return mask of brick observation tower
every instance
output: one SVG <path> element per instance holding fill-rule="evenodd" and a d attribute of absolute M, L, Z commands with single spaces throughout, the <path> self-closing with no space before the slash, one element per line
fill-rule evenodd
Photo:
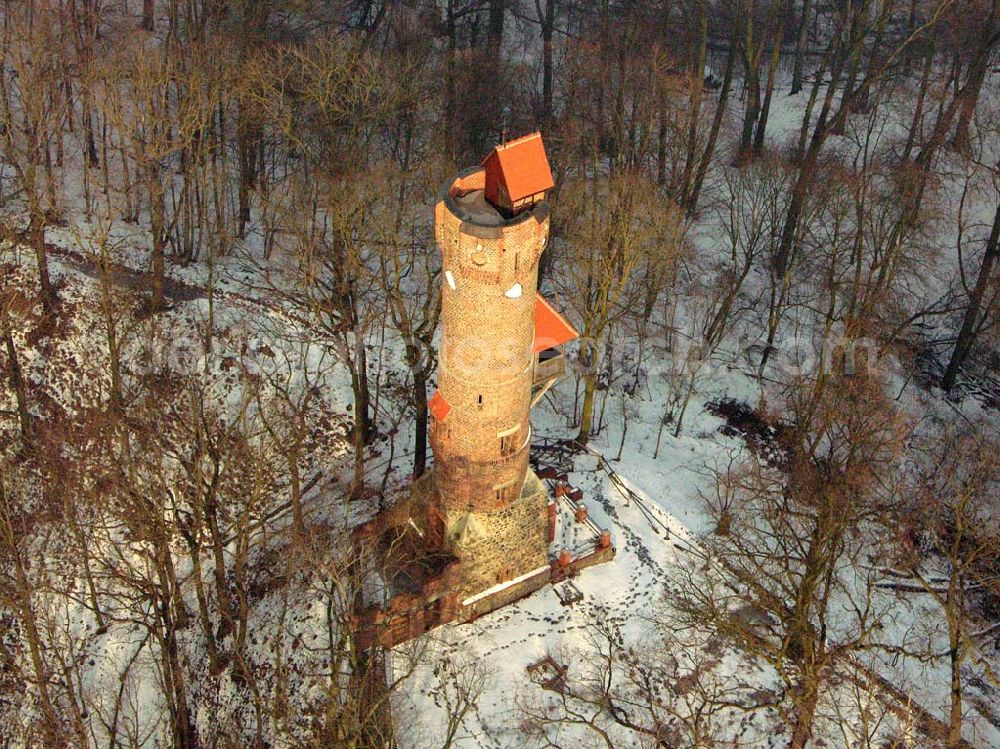
<path fill-rule="evenodd" d="M 571 490 L 566 475 L 550 465 L 540 470 L 554 494 L 529 466 L 531 408 L 566 369 L 560 346 L 578 334 L 536 291 L 539 258 L 547 245 L 550 211 L 544 197 L 554 184 L 540 135 L 535 133 L 496 147 L 480 166 L 466 170 L 447 182 L 435 207 L 435 238 L 442 257 L 442 331 L 437 390 L 429 401 L 431 444 L 435 459 L 433 469 L 412 483 L 407 498 L 389 507 L 353 531 L 357 550 L 377 544 L 381 584 L 372 587 L 384 601 L 358 596 L 355 642 L 362 651 L 375 642 L 390 647 L 448 621 L 467 621 L 615 556 L 609 533 L 590 520 L 580 490 Z"/>
<path fill-rule="evenodd" d="M 436 461 L 431 476 L 441 547 L 462 561 L 461 592 L 473 594 L 548 566 L 549 498 L 545 487 L 529 467 L 531 406 L 563 371 L 563 359 L 555 347 L 578 336 L 575 330 L 536 293 L 538 262 L 548 240 L 549 207 L 543 198 L 554 183 L 539 132 L 496 147 L 480 166 L 466 170 L 447 183 L 435 208 L 435 237 L 442 256 L 442 331 L 437 390 L 430 402 L 430 441 Z"/>

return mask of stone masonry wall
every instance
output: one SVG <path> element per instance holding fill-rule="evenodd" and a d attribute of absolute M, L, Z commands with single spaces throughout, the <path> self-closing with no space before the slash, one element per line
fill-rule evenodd
<path fill-rule="evenodd" d="M 502 582 L 516 578 L 548 564 L 547 516 L 548 497 L 545 487 L 533 472 L 529 471 L 521 496 L 509 505 L 497 511 L 471 513 L 449 512 L 446 518 L 446 541 L 452 553 L 463 561 L 459 601 L 488 589 Z"/>

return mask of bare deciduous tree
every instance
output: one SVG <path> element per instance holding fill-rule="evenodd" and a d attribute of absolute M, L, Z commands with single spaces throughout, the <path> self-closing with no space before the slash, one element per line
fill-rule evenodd
<path fill-rule="evenodd" d="M 590 180 L 578 179 L 564 186 L 560 195 L 559 209 L 561 217 L 559 230 L 566 244 L 558 250 L 569 302 L 581 324 L 581 361 L 585 368 L 583 376 L 584 389 L 577 441 L 587 443 L 594 425 L 594 408 L 601 349 L 611 328 L 631 308 L 631 300 L 642 292 L 637 286 L 637 273 L 649 257 L 662 268 L 675 263 L 682 246 L 683 219 L 676 206 L 661 196 L 654 182 L 635 172 L 623 171 L 606 179 L 594 174 Z"/>

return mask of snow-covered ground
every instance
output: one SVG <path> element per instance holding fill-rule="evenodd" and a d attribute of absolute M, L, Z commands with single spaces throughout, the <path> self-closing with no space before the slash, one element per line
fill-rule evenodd
<path fill-rule="evenodd" d="M 655 509 L 655 520 L 642 510 L 585 454 L 576 459 L 583 470 L 570 474 L 570 484 L 584 489 L 584 501 L 598 525 L 611 528 L 617 555 L 613 562 L 584 570 L 573 582 L 584 596 L 578 603 L 565 606 L 551 586 L 467 625 L 446 625 L 431 635 L 433 660 L 421 669 L 394 705 L 399 725 L 405 727 L 402 745 L 417 748 L 445 732 L 445 677 L 478 662 L 485 674 L 482 694 L 456 736 L 455 746 L 522 747 L 533 710 L 556 699 L 528 676 L 528 667 L 548 656 L 570 666 L 569 680 L 584 679 L 592 658 L 598 657 L 601 633 L 612 630 L 623 648 L 647 654 L 651 662 L 666 670 L 663 646 L 689 646 L 690 669 L 697 660 L 697 637 L 670 631 L 671 590 L 677 570 L 705 563 L 698 536 L 712 532 L 712 521 L 698 490 L 710 488 L 709 467 L 725 467 L 731 456 L 746 450 L 742 440 L 719 433 L 724 421 L 705 410 L 705 404 L 724 396 L 755 402 L 761 393 L 749 367 L 720 364 L 705 378 L 681 436 L 675 438 L 667 428 L 657 458 L 653 457 L 662 405 L 652 398 L 625 396 L 631 419 L 620 460 L 611 461 L 614 472 Z M 896 706 L 905 712 L 907 705 L 860 676 L 861 688 L 848 677 L 855 673 L 848 662 L 823 696 L 817 738 L 831 746 L 868 746 L 860 739 L 867 729 L 873 746 L 881 739 L 911 734 L 914 747 L 924 740 L 891 710 Z M 944 658 L 931 662 L 876 653 L 860 658 L 939 719 L 947 716 L 948 668 Z M 887 592 L 879 605 L 893 612 L 879 641 L 917 646 L 942 641 L 940 612 L 922 598 Z M 782 713 L 762 709 L 752 721 L 736 710 L 721 715 L 714 725 L 717 737 L 727 737 L 748 746 L 779 747 L 787 742 Z M 723 646 L 724 653 L 714 677 L 763 693 L 781 694 L 780 682 L 773 670 L 749 655 Z M 972 680 L 966 738 L 978 746 L 1000 746 L 1000 730 L 992 704 L 999 692 L 984 679 Z M 548 728 L 548 737 L 564 747 L 604 745 L 588 728 L 567 720 Z M 614 415 L 620 413 L 621 402 L 608 402 L 608 426 L 589 447 L 610 459 L 617 454 L 622 430 Z M 539 434 L 565 437 L 573 432 L 550 408 L 538 407 L 534 419 Z M 615 747 L 651 745 L 650 738 L 605 721 Z M 572 401 L 572 383 L 566 381 L 556 391 L 556 400 L 567 409 Z M 844 724 L 855 727 L 853 735 L 841 735 Z M 862 728 L 859 704 L 869 713 Z M 666 681 L 678 678 L 664 670 Z"/>
<path fill-rule="evenodd" d="M 672 591 L 680 576 L 709 563 L 699 540 L 713 532 L 713 522 L 700 493 L 711 488 L 712 472 L 748 455 L 743 440 L 719 432 L 724 420 L 706 411 L 706 404 L 728 397 L 754 406 L 769 396 L 766 379 L 757 378 L 745 335 L 759 320 L 745 320 L 702 367 L 679 436 L 660 425 L 671 383 L 664 362 L 669 354 L 652 346 L 644 353 L 642 386 L 626 394 L 618 383 L 598 396 L 603 428 L 590 445 L 645 504 L 641 506 L 586 455 L 571 475 L 597 525 L 611 529 L 617 555 L 613 562 L 588 569 L 571 581 L 583 598 L 565 606 L 552 586 L 468 624 L 443 626 L 428 635 L 420 662 L 393 697 L 393 716 L 403 747 L 439 747 L 453 729 L 454 747 L 521 747 L 547 740 L 557 747 L 653 746 L 653 738 L 622 724 L 658 715 L 669 726 L 674 714 L 687 716 L 709 700 L 699 689 L 714 686 L 737 702 L 764 705 L 751 713 L 730 705 L 706 719 L 712 733 L 743 747 L 782 747 L 789 737 L 782 682 L 772 667 L 708 633 L 672 630 Z M 169 268 L 177 289 L 169 312 L 134 326 L 123 324 L 123 355 L 156 352 L 157 358 L 129 371 L 128 378 L 166 371 L 199 376 L 221 413 L 232 415 L 246 406 L 247 379 L 274 377 L 291 391 L 319 387 L 312 444 L 304 455 L 304 475 L 316 478 L 306 495 L 311 522 L 343 532 L 373 508 L 345 508 L 338 484 L 349 477 L 350 377 L 341 362 L 327 356 L 298 318 L 254 288 L 256 270 L 235 257 L 222 259 L 212 271 L 213 298 L 207 297 L 208 269 L 201 263 Z M 105 407 L 110 380 L 104 360 L 105 324 L 93 303 L 100 291 L 99 278 L 79 253 L 93 254 L 84 228 L 55 227 L 46 239 L 67 252 L 51 257 L 70 325 L 50 347 L 34 347 L 18 333 L 25 371 L 46 409 L 77 415 Z M 277 538 L 255 560 L 263 589 L 253 602 L 248 651 L 255 662 L 289 670 L 288 683 L 300 704 L 319 713 L 324 698 L 320 644 L 331 632 L 321 553 L 314 574 L 276 582 L 288 551 Z M 134 622 L 121 622 L 100 633 L 86 607 L 77 602 L 53 615 L 81 648 L 80 662 L 92 661 L 81 690 L 100 694 L 127 682 L 138 734 L 156 730 L 164 706 L 154 658 Z M 878 741 L 903 735 L 914 746 L 932 745 L 907 722 L 908 705 L 858 676 L 846 660 L 820 700 L 816 746 L 879 746 Z M 856 656 L 939 719 L 947 715 L 948 671 L 945 657 L 921 659 L 876 648 Z M 942 654 L 946 640 L 940 613 L 926 596 L 882 590 L 876 604 L 887 615 L 877 641 Z M 890 351 L 881 364 L 900 413 L 940 421 L 999 418 L 972 397 L 957 405 L 921 385 Z M 998 663 L 995 650 L 985 648 L 967 663 L 967 739 L 978 747 L 1000 747 Z M 249 724 L 252 712 L 246 691 L 215 675 L 206 675 L 191 687 L 201 723 Z M 377 418 L 385 431 L 399 430 L 374 444 L 368 468 L 376 485 L 394 447 L 390 486 L 405 486 L 412 427 L 387 395 Z M 574 381 L 570 376 L 545 398 L 532 417 L 536 437 L 573 437 Z M 407 381 L 398 343 L 391 332 L 368 342 L 380 386 L 402 389 Z M 804 96 L 775 96 L 769 128 L 770 144 L 780 147 L 797 137 Z M 115 260 L 136 270 L 146 268 L 145 229 L 137 225 L 114 225 Z M 704 210 L 688 234 L 694 247 L 709 258 L 718 252 L 718 207 L 709 189 Z M 544 688 L 527 669 L 547 657 L 567 667 L 567 694 Z M 907 293 L 937 298 L 946 292 L 946 259 L 938 258 Z M 606 705 L 585 702 L 602 677 L 614 678 L 617 696 L 635 701 L 613 720 Z M 957 164 L 934 198 L 941 214 L 955 213 L 964 177 Z M 865 120 L 861 118 L 831 147 L 848 156 L 860 150 Z M 33 259 L 23 248 L 3 247 L 3 260 L 16 259 L 24 285 L 32 284 Z M 661 675 L 662 695 L 642 694 L 636 683 L 644 666 Z M 195 626 L 182 642 L 193 664 L 205 655 Z M 991 209 L 984 188 L 969 213 L 987 218 Z M 275 534 L 287 526 L 287 512 L 275 502 Z M 937 242 L 949 247 L 956 227 L 943 223 Z M 470 694 L 476 697 L 454 726 L 447 721 Z M 413 649 L 404 645 L 394 656 L 402 673 Z M 15 413 L 13 394 L 3 390 L 0 410 Z M 210 354 L 202 341 L 210 318 L 215 333 Z M 15 441 L 16 422 L 6 419 L 3 438 Z M 185 580 L 193 573 L 187 561 L 177 571 Z M 275 743 L 293 746 L 294 730 Z M 772 366 L 786 366 L 780 351 Z M 673 745 L 694 745 L 689 735 Z M 604 656 L 615 664 L 602 672 Z M 330 544 L 344 539 L 330 531 Z"/>

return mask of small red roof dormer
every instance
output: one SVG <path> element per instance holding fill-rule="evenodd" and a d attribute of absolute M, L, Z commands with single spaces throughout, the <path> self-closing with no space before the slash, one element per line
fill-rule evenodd
<path fill-rule="evenodd" d="M 444 421 L 452 409 L 451 405 L 444 397 L 438 389 L 428 402 L 429 409 L 435 420 L 439 421 Z"/>
<path fill-rule="evenodd" d="M 536 132 L 497 146 L 482 162 L 485 172 L 485 199 L 499 209 L 514 214 L 543 199 L 547 191 L 555 186 L 540 132 Z"/>
<path fill-rule="evenodd" d="M 542 296 L 536 294 L 534 339 L 532 350 L 536 354 L 547 349 L 554 348 L 577 338 L 579 334 L 574 327 L 547 302 Z"/>

